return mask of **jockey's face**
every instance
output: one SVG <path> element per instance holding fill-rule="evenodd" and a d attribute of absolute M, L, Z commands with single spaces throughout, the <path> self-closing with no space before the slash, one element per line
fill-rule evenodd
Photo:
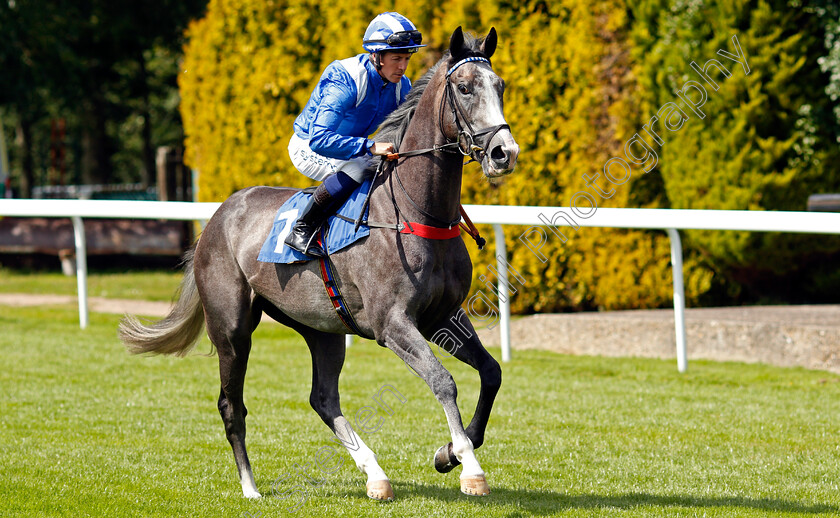
<path fill-rule="evenodd" d="M 406 53 L 386 52 L 379 55 L 381 67 L 379 71 L 380 75 L 386 80 L 392 83 L 398 83 L 406 71 L 410 59 L 412 55 L 411 53 Z"/>

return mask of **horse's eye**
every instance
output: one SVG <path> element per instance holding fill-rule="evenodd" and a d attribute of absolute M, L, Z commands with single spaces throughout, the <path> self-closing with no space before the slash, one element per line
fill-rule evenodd
<path fill-rule="evenodd" d="M 458 89 L 460 93 L 465 95 L 470 93 L 469 89 L 466 85 L 462 84 L 458 84 Z"/>

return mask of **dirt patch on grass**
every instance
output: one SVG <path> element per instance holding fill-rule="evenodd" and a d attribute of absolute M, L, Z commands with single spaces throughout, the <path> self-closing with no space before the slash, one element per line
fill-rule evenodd
<path fill-rule="evenodd" d="M 87 299 L 90 312 L 117 314 L 133 314 L 154 317 L 161 317 L 167 315 L 171 303 L 138 300 L 91 297 Z M 67 295 L 21 294 L 0 294 L 0 305 L 15 306 L 27 306 L 31 307 L 42 306 L 57 306 L 78 305 L 78 300 L 77 296 Z"/>

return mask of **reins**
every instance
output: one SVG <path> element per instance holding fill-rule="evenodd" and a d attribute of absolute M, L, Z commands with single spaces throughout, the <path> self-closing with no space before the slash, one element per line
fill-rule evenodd
<path fill-rule="evenodd" d="M 363 204 L 359 216 L 354 220 L 337 213 L 335 217 L 351 223 L 355 223 L 354 232 L 358 231 L 359 226 L 364 224 L 371 228 L 382 228 L 395 230 L 401 233 L 414 234 L 427 239 L 450 239 L 458 236 L 460 231 L 457 229 L 462 229 L 475 240 L 479 250 L 483 249 L 487 242 L 482 236 L 467 214 L 463 206 L 459 204 L 459 211 L 464 220 L 460 221 L 461 217 L 451 222 L 444 222 L 418 206 L 411 198 L 406 191 L 394 169 L 398 182 L 406 197 L 419 212 L 438 222 L 443 222 L 444 227 L 435 227 L 408 221 L 394 198 L 392 189 L 392 202 L 399 215 L 403 219 L 404 223 L 398 221 L 397 224 L 368 221 L 365 217 L 373 189 L 370 189 Z M 371 181 L 375 183 L 376 179 L 383 170 L 387 160 L 382 160 L 377 168 L 375 175 Z"/>

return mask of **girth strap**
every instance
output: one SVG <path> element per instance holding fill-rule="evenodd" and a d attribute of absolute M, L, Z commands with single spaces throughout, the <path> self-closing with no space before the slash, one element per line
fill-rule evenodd
<path fill-rule="evenodd" d="M 363 333 L 354 319 L 336 282 L 331 261 L 328 254 L 319 258 L 321 276 L 328 296 L 339 318 L 351 334 L 355 334 L 370 339 L 372 338 Z M 321 239 L 325 240 L 325 233 L 322 229 L 321 235 Z M 326 253 L 326 247 L 324 249 Z"/>

